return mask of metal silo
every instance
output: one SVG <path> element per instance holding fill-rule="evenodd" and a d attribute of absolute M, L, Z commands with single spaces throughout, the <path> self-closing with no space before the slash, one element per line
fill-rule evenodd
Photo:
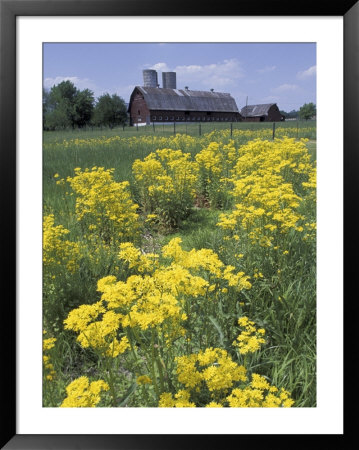
<path fill-rule="evenodd" d="M 143 75 L 144 87 L 157 87 L 158 83 L 157 73 L 156 70 L 150 69 L 145 69 L 147 70 L 143 70 Z"/>
<path fill-rule="evenodd" d="M 163 88 L 176 89 L 176 72 L 163 72 L 162 75 L 162 82 Z"/>

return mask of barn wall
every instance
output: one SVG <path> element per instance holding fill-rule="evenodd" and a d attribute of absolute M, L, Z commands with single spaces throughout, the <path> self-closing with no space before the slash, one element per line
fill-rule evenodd
<path fill-rule="evenodd" d="M 243 118 L 243 121 L 248 122 L 258 122 L 262 121 L 260 119 L 260 117 L 252 117 L 248 116 L 250 117 Z"/>
<path fill-rule="evenodd" d="M 282 116 L 277 105 L 273 105 L 269 108 L 268 113 L 268 115 L 266 119 L 266 121 L 276 122 L 282 120 Z"/>
<path fill-rule="evenodd" d="M 240 121 L 241 117 L 239 113 L 219 112 L 203 112 L 189 111 L 186 115 L 185 111 L 154 110 L 151 110 L 150 113 L 151 122 L 174 122 L 172 121 L 181 122 L 222 122 Z"/>
<path fill-rule="evenodd" d="M 257 115 L 253 116 L 249 115 L 246 117 L 243 116 L 243 121 L 250 122 L 276 122 L 285 120 L 281 113 L 280 112 L 278 106 L 274 104 L 270 106 L 268 110 L 266 109 L 262 108 L 262 115 Z M 257 105 L 261 107 L 267 105 Z M 265 113 L 266 110 L 269 112 Z M 243 112 L 244 108 L 242 108 Z"/>
<path fill-rule="evenodd" d="M 144 124 L 148 120 L 150 116 L 150 112 L 142 95 L 138 92 L 136 93 L 135 93 L 131 103 L 130 112 L 130 125 L 134 125 L 138 123 L 140 124 Z"/>

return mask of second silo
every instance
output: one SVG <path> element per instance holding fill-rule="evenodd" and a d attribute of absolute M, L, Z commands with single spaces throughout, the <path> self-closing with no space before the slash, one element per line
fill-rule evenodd
<path fill-rule="evenodd" d="M 156 70 L 150 69 L 145 69 L 147 70 L 143 70 L 143 75 L 144 87 L 157 87 L 158 85 L 158 81 L 157 74 Z"/>
<path fill-rule="evenodd" d="M 176 72 L 163 72 L 162 75 L 162 84 L 163 88 L 176 89 Z"/>

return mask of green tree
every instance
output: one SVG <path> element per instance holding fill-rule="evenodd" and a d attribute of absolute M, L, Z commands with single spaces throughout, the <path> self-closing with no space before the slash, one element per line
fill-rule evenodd
<path fill-rule="evenodd" d="M 298 114 L 298 111 L 294 110 L 290 111 L 291 112 L 286 112 L 282 110 L 280 110 L 280 113 L 287 119 L 293 118 L 297 118 Z"/>
<path fill-rule="evenodd" d="M 68 108 L 66 102 L 62 102 L 54 108 L 49 111 L 45 114 L 44 128 L 48 130 L 65 129 L 70 127 L 73 125 L 69 117 L 68 112 Z"/>
<path fill-rule="evenodd" d="M 90 122 L 93 114 L 94 106 L 94 96 L 93 92 L 87 89 L 82 91 L 78 90 L 72 82 L 68 80 L 62 82 L 57 85 L 53 86 L 49 92 L 44 91 L 43 96 L 43 107 L 44 129 L 48 129 L 52 130 L 66 128 L 70 127 L 74 128 L 76 126 L 81 128 Z"/>
<path fill-rule="evenodd" d="M 305 103 L 299 110 L 299 117 L 302 119 L 308 120 L 309 119 L 316 115 L 316 108 L 315 104 L 311 103 Z"/>
<path fill-rule="evenodd" d="M 43 128 L 46 129 L 47 129 L 46 122 L 46 115 L 51 111 L 52 107 L 50 99 L 50 92 L 44 88 L 43 89 L 43 99 L 42 97 L 43 103 Z"/>
<path fill-rule="evenodd" d="M 99 97 L 97 103 L 95 107 L 95 123 L 98 125 L 102 125 L 109 126 L 112 130 L 113 126 L 125 124 L 127 120 L 127 108 L 125 103 L 123 99 L 116 94 L 111 95 L 107 93 Z"/>
<path fill-rule="evenodd" d="M 47 110 L 44 116 L 45 118 L 45 128 L 53 130 L 60 128 L 66 128 L 70 126 L 74 127 L 75 121 L 75 110 L 74 106 L 77 89 L 71 81 L 67 80 L 53 86 L 50 91 L 47 100 Z"/>
<path fill-rule="evenodd" d="M 78 91 L 75 97 L 74 103 L 75 111 L 75 115 L 74 120 L 76 125 L 81 128 L 90 123 L 94 110 L 94 96 L 93 92 L 88 89 L 82 91 Z"/>

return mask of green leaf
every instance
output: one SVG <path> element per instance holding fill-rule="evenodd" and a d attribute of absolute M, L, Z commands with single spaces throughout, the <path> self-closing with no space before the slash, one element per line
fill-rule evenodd
<path fill-rule="evenodd" d="M 126 392 L 125 394 L 120 401 L 118 405 L 118 407 L 122 407 L 126 405 L 129 399 L 132 394 L 136 389 L 137 388 L 137 384 L 135 381 Z"/>
<path fill-rule="evenodd" d="M 224 335 L 221 329 L 221 328 L 216 320 L 216 319 L 211 316 L 209 318 L 212 323 L 216 329 L 219 335 L 220 342 L 223 347 L 224 345 L 224 340 L 223 342 L 224 336 Z"/>

